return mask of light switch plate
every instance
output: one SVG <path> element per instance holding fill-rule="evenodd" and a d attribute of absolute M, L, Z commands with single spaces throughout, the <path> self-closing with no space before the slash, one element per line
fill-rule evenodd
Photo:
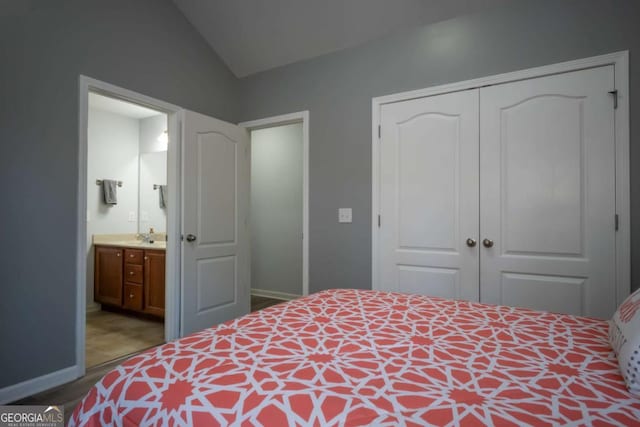
<path fill-rule="evenodd" d="M 136 220 L 136 212 L 134 211 L 129 211 L 128 216 L 128 221 L 131 222 L 135 222 Z"/>
<path fill-rule="evenodd" d="M 338 219 L 339 223 L 352 223 L 352 208 L 339 208 L 338 211 Z"/>

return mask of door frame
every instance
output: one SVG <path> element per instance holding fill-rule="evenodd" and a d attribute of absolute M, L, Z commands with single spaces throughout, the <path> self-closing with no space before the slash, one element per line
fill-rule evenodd
<path fill-rule="evenodd" d="M 629 54 L 626 50 L 608 54 L 521 70 L 426 88 L 376 97 L 372 98 L 372 213 L 371 221 L 372 231 L 372 290 L 381 289 L 379 270 L 379 231 L 378 220 L 380 213 L 380 129 L 381 107 L 386 104 L 500 84 L 610 65 L 614 66 L 614 80 L 618 98 L 618 106 L 614 114 L 616 174 L 616 212 L 618 216 L 618 230 L 615 234 L 616 244 L 616 299 L 618 306 L 628 296 L 631 290 L 630 275 L 631 271 L 630 248 L 630 181 L 629 134 Z"/>
<path fill-rule="evenodd" d="M 275 116 L 249 121 L 242 122 L 237 125 L 245 128 L 249 131 L 280 126 L 297 123 L 302 123 L 303 137 L 303 204 L 302 208 L 303 216 L 303 240 L 302 244 L 303 248 L 302 283 L 302 295 L 305 296 L 309 294 L 309 197 L 309 110 Z M 291 299 L 291 296 L 285 295 L 279 295 L 280 298 L 286 298 Z M 274 294 L 273 297 L 279 297 Z"/>
<path fill-rule="evenodd" d="M 86 371 L 85 360 L 86 304 L 87 264 L 86 258 L 87 244 L 87 222 L 86 218 L 87 206 L 88 118 L 89 111 L 88 100 L 90 91 L 113 98 L 138 104 L 166 114 L 169 140 L 167 156 L 167 185 L 173 190 L 167 206 L 166 286 L 165 299 L 165 341 L 168 342 L 179 337 L 180 284 L 181 240 L 181 158 L 180 115 L 181 107 L 105 82 L 80 74 L 79 79 L 78 142 L 78 177 L 76 279 L 76 378 L 83 377 Z"/>

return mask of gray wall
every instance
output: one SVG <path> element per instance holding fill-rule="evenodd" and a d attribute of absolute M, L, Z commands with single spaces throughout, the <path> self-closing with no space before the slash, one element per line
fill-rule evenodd
<path fill-rule="evenodd" d="M 302 123 L 288 125 L 256 130 L 251 133 L 251 288 L 297 295 L 302 295 L 302 265 L 303 187 L 302 183 L 303 141 Z"/>
<path fill-rule="evenodd" d="M 70 366 L 75 365 L 76 226 L 77 222 L 78 136 L 78 75 L 83 74 L 226 120 L 237 121 L 237 81 L 170 0 L 65 0 L 26 1 L 0 2 L 0 192 L 2 199 L 0 210 L 0 355 L 0 388 Z"/>
<path fill-rule="evenodd" d="M 633 0 L 606 1 L 600 0 L 514 0 L 513 4 L 484 13 L 463 17 L 411 30 L 354 48 L 258 74 L 241 80 L 243 95 L 242 121 L 302 110 L 310 110 L 310 292 L 337 287 L 371 288 L 371 97 L 388 94 L 628 49 L 631 57 L 631 124 L 632 280 L 640 279 L 640 228 L 636 225 L 640 219 L 640 170 L 634 166 L 640 162 L 640 150 L 636 147 L 640 133 L 640 112 L 636 107 L 640 98 L 640 79 L 635 78 L 640 66 L 640 2 Z M 353 224 L 347 227 L 337 223 L 337 207 L 353 207 Z"/>

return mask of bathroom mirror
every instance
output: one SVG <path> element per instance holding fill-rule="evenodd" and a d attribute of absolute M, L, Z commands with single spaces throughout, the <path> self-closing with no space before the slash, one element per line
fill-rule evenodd
<path fill-rule="evenodd" d="M 161 199 L 162 186 L 166 186 L 167 180 L 167 151 L 140 153 L 139 178 L 139 210 L 138 233 L 147 233 L 151 227 L 156 232 L 166 232 L 166 219 L 167 215 L 166 203 L 169 196 L 168 191 L 165 191 L 164 205 L 162 204 Z"/>

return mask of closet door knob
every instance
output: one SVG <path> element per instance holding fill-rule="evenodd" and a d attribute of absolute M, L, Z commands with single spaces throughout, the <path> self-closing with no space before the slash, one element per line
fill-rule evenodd
<path fill-rule="evenodd" d="M 487 248 L 489 248 L 493 247 L 494 243 L 492 240 L 488 239 L 485 238 L 483 241 L 483 245 Z"/>
<path fill-rule="evenodd" d="M 192 234 L 188 234 L 186 237 L 186 240 L 189 242 L 194 242 L 196 240 L 196 236 Z"/>
<path fill-rule="evenodd" d="M 466 241 L 467 246 L 470 247 L 475 247 L 477 242 L 476 241 L 475 239 L 469 238 Z"/>

